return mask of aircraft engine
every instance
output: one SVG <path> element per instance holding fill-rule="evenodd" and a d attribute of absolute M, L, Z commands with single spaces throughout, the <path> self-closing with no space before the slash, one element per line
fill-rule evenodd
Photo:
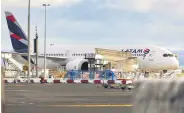
<path fill-rule="evenodd" d="M 78 60 L 69 61 L 66 65 L 66 69 L 67 71 L 72 70 L 88 70 L 88 61 L 84 59 L 76 59 Z"/>

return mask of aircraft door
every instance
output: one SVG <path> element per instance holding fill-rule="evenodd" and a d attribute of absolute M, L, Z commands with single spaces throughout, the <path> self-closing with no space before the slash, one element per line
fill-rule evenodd
<path fill-rule="evenodd" d="M 150 54 L 148 55 L 149 61 L 154 61 L 155 57 L 155 51 L 150 51 Z"/>

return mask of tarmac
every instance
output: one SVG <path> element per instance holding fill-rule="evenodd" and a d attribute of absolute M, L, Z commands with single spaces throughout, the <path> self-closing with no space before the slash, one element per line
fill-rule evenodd
<path fill-rule="evenodd" d="M 87 84 L 5 84 L 5 109 L 6 113 L 132 113 L 132 95 L 131 91 L 123 91 L 120 89 L 106 89 L 101 86 L 103 85 Z"/>

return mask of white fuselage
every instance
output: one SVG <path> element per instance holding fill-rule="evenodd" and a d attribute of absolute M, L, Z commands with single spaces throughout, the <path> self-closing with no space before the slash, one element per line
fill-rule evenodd
<path fill-rule="evenodd" d="M 95 52 L 95 48 L 100 48 L 113 50 L 124 51 L 131 51 L 133 56 L 136 57 L 138 57 L 139 63 L 139 68 L 145 71 L 150 71 L 169 70 L 174 70 L 178 68 L 179 67 L 179 63 L 176 57 L 172 55 L 172 53 L 166 49 L 160 47 L 154 46 L 123 46 L 119 45 L 113 46 L 109 45 L 105 46 L 93 45 L 61 45 L 63 46 L 58 45 L 57 46 L 53 46 L 47 47 L 47 55 L 45 56 L 48 56 L 46 63 L 47 68 L 58 68 L 56 67 L 60 65 L 64 65 L 69 61 L 71 61 L 77 59 L 82 59 L 85 57 L 84 53 L 91 54 L 91 53 L 94 54 Z M 38 63 L 38 67 L 43 68 L 44 68 L 44 57 L 39 57 Z M 39 56 L 44 56 L 44 54 L 40 52 L 39 51 Z M 33 60 L 35 60 L 35 56 L 32 56 Z M 69 51 L 68 53 L 66 52 Z"/>

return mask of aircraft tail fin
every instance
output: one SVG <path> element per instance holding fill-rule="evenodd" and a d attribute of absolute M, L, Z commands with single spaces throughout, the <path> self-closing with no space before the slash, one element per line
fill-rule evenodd
<path fill-rule="evenodd" d="M 28 41 L 26 36 L 24 32 L 17 21 L 14 16 L 11 12 L 5 11 L 5 14 L 6 18 L 9 31 L 11 40 L 12 46 L 14 50 L 14 51 L 22 53 L 24 52 L 28 52 Z"/>
<path fill-rule="evenodd" d="M 14 16 L 11 12 L 5 11 L 5 14 L 6 18 L 9 31 L 10 35 L 10 39 L 11 39 L 12 46 L 15 52 L 22 53 L 28 53 L 28 41 L 26 36 L 24 32 Z M 20 56 L 26 60 L 28 60 L 27 56 Z M 31 58 L 31 63 L 34 64 L 34 63 Z"/>

